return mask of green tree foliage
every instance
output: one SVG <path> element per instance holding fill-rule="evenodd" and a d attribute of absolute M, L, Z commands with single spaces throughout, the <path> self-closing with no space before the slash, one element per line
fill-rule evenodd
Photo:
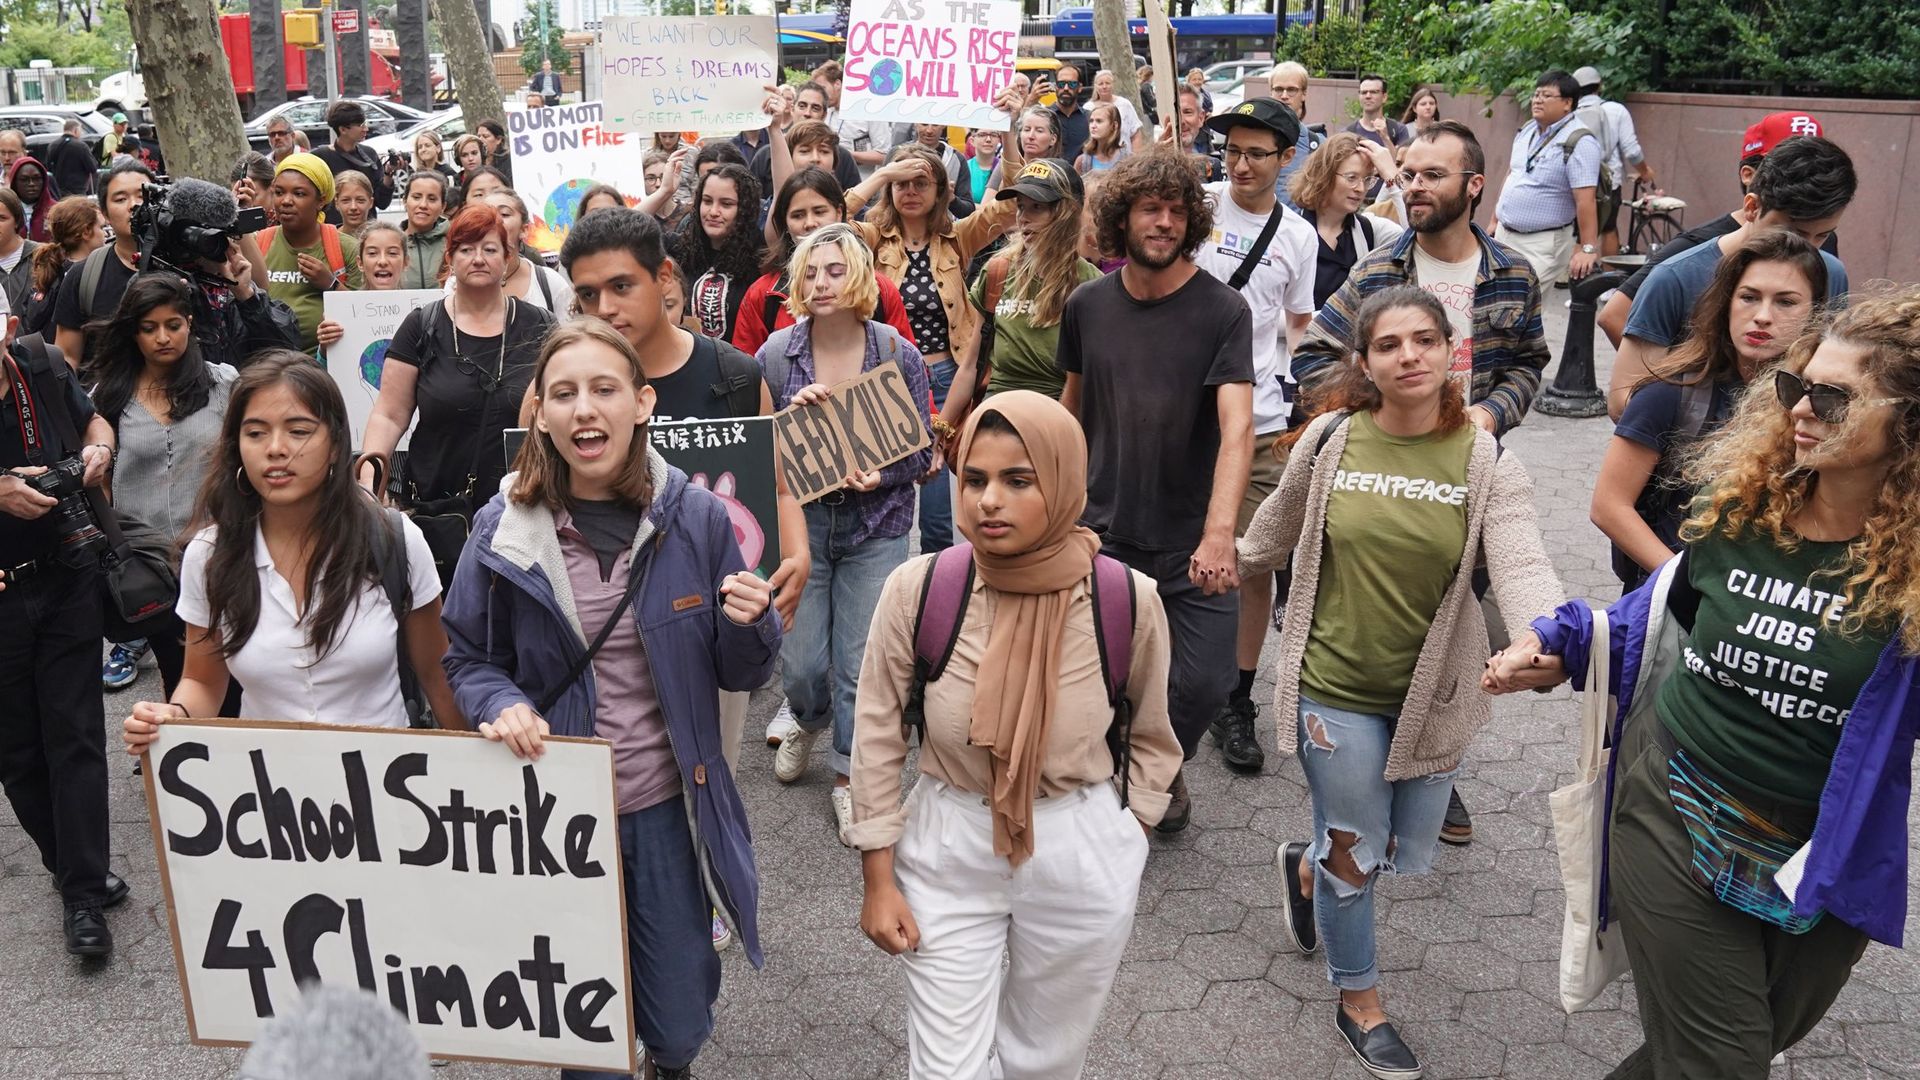
<path fill-rule="evenodd" d="M 520 67 L 530 77 L 539 71 L 542 59 L 551 59 L 555 73 L 565 74 L 571 71 L 571 58 L 564 46 L 565 28 L 559 16 L 556 0 L 539 0 L 531 5 L 522 23 Z M 543 39 L 540 33 L 540 16 L 544 8 L 547 29 Z"/>
<path fill-rule="evenodd" d="M 59 67 L 94 66 L 102 75 L 125 68 L 132 37 L 123 0 L 102 0 L 98 3 L 76 4 L 68 0 L 14 0 L 0 5 L 0 21 L 5 27 L 4 40 L 0 40 L 0 67 L 25 67 L 34 59 L 47 59 Z"/>

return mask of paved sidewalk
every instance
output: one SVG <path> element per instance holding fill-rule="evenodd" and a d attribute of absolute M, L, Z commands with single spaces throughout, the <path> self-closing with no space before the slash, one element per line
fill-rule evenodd
<path fill-rule="evenodd" d="M 1476 841 L 1466 849 L 1443 848 L 1434 875 L 1384 881 L 1379 906 L 1383 994 L 1431 1077 L 1600 1078 L 1639 1041 L 1631 989 L 1610 987 L 1595 1008 L 1566 1016 L 1555 993 L 1562 903 L 1546 794 L 1572 776 L 1576 709 L 1566 691 L 1502 699 L 1462 768 L 1460 790 L 1475 815 Z M 1321 962 L 1291 953 L 1276 904 L 1283 898 L 1273 864 L 1275 844 L 1307 835 L 1310 813 L 1298 762 L 1271 754 L 1264 776 L 1232 776 L 1209 743 L 1189 769 L 1196 817 L 1185 834 L 1154 840 L 1132 942 L 1094 1044 L 1086 1076 L 1106 1080 L 1268 1080 L 1365 1076 L 1332 1031 L 1335 996 Z M 762 874 L 766 969 L 754 973 L 736 948 L 728 953 L 716 1038 L 695 1068 L 702 1080 L 851 1080 L 904 1077 L 903 977 L 860 935 L 858 858 L 834 840 L 824 763 L 791 788 L 776 784 L 757 734 L 778 701 L 757 695 L 741 770 Z M 141 787 L 118 754 L 113 760 L 114 867 L 134 884 L 133 900 L 109 917 L 120 948 L 109 965 L 90 969 L 64 955 L 57 934 L 58 905 L 29 840 L 0 809 L 0 1078 L 75 1076 L 207 1080 L 232 1076 L 239 1053 L 188 1045 Z M 1826 1021 L 1772 1075 L 1793 1080 L 1859 1080 L 1920 1075 L 1920 958 L 1873 945 Z M 1617 594 L 1603 540 L 1587 520 L 1588 497 L 1610 427 L 1604 419 L 1569 421 L 1535 414 L 1508 442 L 1533 475 L 1546 543 L 1570 593 L 1609 600 Z M 462 1064 L 435 1071 L 446 1080 L 515 1080 L 554 1075 L 548 1070 Z M 136 689 L 108 697 L 110 731 L 130 702 L 159 692 L 151 671 Z M 1566 293 L 1549 293 L 1549 334 L 1558 352 Z M 1271 641 L 1258 701 L 1271 701 Z M 1262 717 L 1262 740 L 1272 749 L 1272 717 Z"/>

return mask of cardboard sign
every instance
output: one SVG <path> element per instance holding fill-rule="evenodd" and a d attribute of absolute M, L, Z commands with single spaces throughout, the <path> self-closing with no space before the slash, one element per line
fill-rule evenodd
<path fill-rule="evenodd" d="M 850 474 L 877 470 L 927 448 L 930 441 L 924 400 L 916 400 L 898 366 L 887 362 L 862 375 L 834 386 L 829 400 L 819 405 L 789 407 L 774 417 L 774 439 L 780 454 L 780 467 L 789 491 L 804 505 L 840 488 Z"/>
<path fill-rule="evenodd" d="M 145 787 L 191 1036 L 202 1045 L 244 1045 L 310 981 L 363 987 L 401 1012 L 431 1055 L 624 1072 L 635 1069 L 624 900 L 610 746 L 601 740 L 549 739 L 542 760 L 529 764 L 478 734 L 198 719 L 164 724 L 145 758 Z"/>
<path fill-rule="evenodd" d="M 847 48 L 840 116 L 860 122 L 928 123 L 1009 130 L 1013 116 L 994 107 L 994 99 L 1012 80 L 1022 9 L 1018 0 L 853 0 L 846 36 Z"/>
<path fill-rule="evenodd" d="M 746 566 L 769 577 L 782 561 L 773 450 L 772 417 L 761 417 L 649 422 L 650 442 L 668 462 L 688 474 L 691 483 L 713 492 L 726 506 Z M 507 468 L 511 471 L 529 430 L 511 427 L 502 434 Z"/>
<path fill-rule="evenodd" d="M 719 134 L 766 128 L 771 120 L 761 109 L 766 86 L 780 83 L 777 24 L 773 16 L 610 17 L 604 19 L 600 43 L 603 97 L 608 109 L 606 125 L 610 130 L 643 133 L 690 130 Z"/>
<path fill-rule="evenodd" d="M 529 213 L 529 243 L 542 252 L 558 251 L 569 232 L 583 194 L 598 182 L 612 185 L 632 202 L 644 195 L 644 156 L 652 141 L 644 136 L 608 127 L 604 103 L 597 101 L 507 112 L 506 116 L 516 189 L 525 198 Z"/>
<path fill-rule="evenodd" d="M 1154 72 L 1153 82 L 1163 124 L 1168 116 L 1174 117 L 1177 141 L 1179 100 L 1177 96 L 1177 75 L 1174 69 L 1171 26 L 1163 6 L 1158 0 L 1144 0 L 1151 64 Z"/>
<path fill-rule="evenodd" d="M 331 291 L 322 295 L 324 318 L 341 324 L 345 332 L 340 340 L 326 350 L 328 370 L 345 399 L 355 449 L 363 448 L 367 422 L 377 399 L 390 341 L 407 315 L 420 307 L 446 296 L 441 289 L 370 291 Z M 407 449 L 411 427 L 402 434 L 395 449 Z"/>

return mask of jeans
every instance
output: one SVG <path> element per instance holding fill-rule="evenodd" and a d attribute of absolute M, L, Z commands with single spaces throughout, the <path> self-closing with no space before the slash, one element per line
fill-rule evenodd
<path fill-rule="evenodd" d="M 662 803 L 619 816 L 619 832 L 624 880 L 634 1028 L 655 1065 L 678 1069 L 691 1064 L 713 1031 L 712 1008 L 720 989 L 721 965 L 711 941 L 711 911 L 693 846 L 683 799 L 677 796 Z M 560 1080 L 626 1080 L 625 1074 L 563 1069 Z"/>
<path fill-rule="evenodd" d="M 1355 713 L 1329 707 L 1301 695 L 1298 736 L 1301 760 L 1312 798 L 1313 838 L 1309 851 L 1315 867 L 1314 902 L 1316 928 L 1325 948 L 1330 982 L 1340 990 L 1370 989 L 1377 981 L 1374 886 L 1378 873 L 1417 874 L 1429 872 L 1452 790 L 1454 771 L 1390 782 L 1383 778 L 1397 718 L 1392 716 Z M 1351 833 L 1357 838 L 1350 852 L 1356 866 L 1368 876 L 1365 886 L 1356 887 L 1326 869 L 1333 850 L 1329 829 Z"/>
<path fill-rule="evenodd" d="M 951 497 L 951 474 L 944 469 L 920 488 L 919 499 L 920 550 L 923 554 L 941 551 L 953 544 L 954 527 Z M 928 366 L 929 383 L 936 409 L 943 408 L 958 366 L 952 359 L 934 362 Z"/>
<path fill-rule="evenodd" d="M 0 781 L 24 832 L 35 842 L 67 905 L 98 905 L 106 899 L 109 845 L 107 773 L 103 702 L 99 686 L 100 652 L 103 624 L 97 569 L 74 570 L 54 564 L 15 581 L 10 574 L 0 595 Z"/>
<path fill-rule="evenodd" d="M 907 537 L 870 537 L 855 546 L 847 542 L 858 522 L 857 512 L 849 504 L 827 505 L 817 502 L 805 507 L 812 566 L 792 630 L 782 639 L 783 686 L 796 722 L 801 729 L 816 733 L 831 724 L 833 732 L 831 763 L 837 775 L 849 775 L 856 688 L 871 621 L 888 575 L 907 559 Z"/>
<path fill-rule="evenodd" d="M 1102 552 L 1155 579 L 1167 618 L 1171 643 L 1168 701 L 1171 722 L 1186 758 L 1191 758 L 1215 714 L 1225 705 L 1237 679 L 1236 655 L 1239 601 L 1237 590 L 1209 597 L 1189 579 L 1192 551 L 1155 552 L 1107 540 Z"/>

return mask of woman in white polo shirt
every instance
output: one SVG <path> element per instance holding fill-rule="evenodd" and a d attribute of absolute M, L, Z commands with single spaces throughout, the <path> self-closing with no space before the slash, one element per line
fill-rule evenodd
<path fill-rule="evenodd" d="M 448 643 L 440 621 L 440 585 L 426 541 L 411 521 L 383 512 L 355 483 L 346 407 L 334 380 L 302 353 L 275 349 L 256 357 L 233 385 L 219 440 L 211 452 L 196 519 L 205 524 L 184 549 L 177 614 L 188 630 L 184 673 L 168 701 L 138 703 L 122 727 L 127 750 L 138 755 L 168 719 L 215 716 L 231 677 L 244 686 L 240 713 L 253 719 L 401 727 L 409 723 L 398 670 L 397 650 L 402 640 L 424 696 L 442 727 L 465 728 L 440 664 Z M 407 566 L 408 612 L 401 626 L 383 583 L 382 568 L 403 550 Z"/>

